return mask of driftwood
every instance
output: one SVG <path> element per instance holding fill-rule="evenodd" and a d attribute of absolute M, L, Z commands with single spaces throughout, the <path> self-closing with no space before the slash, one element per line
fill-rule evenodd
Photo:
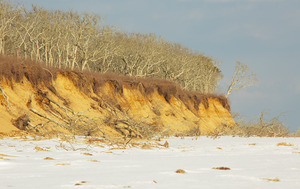
<path fill-rule="evenodd" d="M 7 107 L 10 112 L 10 109 L 12 106 L 9 101 L 9 97 L 7 96 L 0 82 L 0 88 L 2 95 L 4 98 L 7 104 Z"/>
<path fill-rule="evenodd" d="M 99 128 L 98 124 L 96 122 L 95 118 L 91 117 L 88 116 L 83 113 L 86 111 L 80 112 L 76 112 L 69 108 L 65 106 L 60 104 L 47 96 L 44 96 L 44 97 L 49 103 L 46 109 L 46 111 L 53 115 L 53 117 L 48 116 L 43 114 L 39 112 L 35 109 L 31 108 L 29 110 L 33 113 L 49 121 L 47 123 L 51 122 L 74 133 L 74 134 L 77 133 L 85 135 L 89 135 L 92 133 L 90 132 L 100 131 L 103 135 L 103 137 L 109 140 L 106 134 L 103 130 Z M 52 109 L 54 108 L 50 106 L 51 103 L 58 107 L 58 110 Z M 41 123 L 34 127 L 35 129 L 37 126 L 42 127 L 47 124 Z"/>
<path fill-rule="evenodd" d="M 111 105 L 103 100 L 102 100 L 101 104 L 105 104 L 105 109 L 111 113 L 113 118 L 112 119 L 108 119 L 108 124 L 112 124 L 114 128 L 126 137 L 130 137 L 130 138 L 134 137 L 141 138 L 151 138 L 155 133 L 154 129 L 152 129 L 156 126 L 143 122 L 143 119 L 147 119 L 149 117 L 143 117 L 139 122 L 135 121 L 135 119 L 129 115 L 128 111 L 122 111 L 112 105 Z M 126 129 L 129 133 L 129 135 L 124 132 Z M 126 126 L 121 126 L 124 125 Z"/>
<path fill-rule="evenodd" d="M 43 128 L 50 123 L 59 126 L 68 130 L 75 134 L 77 132 L 87 132 L 84 134 L 88 135 L 92 132 L 99 131 L 102 133 L 104 138 L 108 138 L 105 132 L 98 126 L 100 121 L 105 123 L 105 119 L 101 119 L 100 117 L 93 118 L 86 115 L 82 112 L 76 112 L 69 108 L 55 101 L 46 94 L 41 97 L 46 99 L 48 103 L 42 108 L 46 111 L 52 115 L 52 116 L 47 115 L 42 113 L 28 105 L 29 110 L 34 114 L 48 121 L 36 124 L 38 125 L 33 125 L 28 118 L 28 121 L 26 121 L 25 127 L 30 126 L 39 132 L 39 128 Z M 138 122 L 134 120 L 130 115 L 129 117 L 128 111 L 122 111 L 115 106 L 108 103 L 103 100 L 101 103 L 105 105 L 103 108 L 111 114 L 111 117 L 106 124 L 112 125 L 117 131 L 127 138 L 147 138 L 151 137 L 154 133 L 152 129 L 153 125 L 146 124 L 142 120 Z M 9 110 L 12 106 L 9 101 L 9 96 L 8 98 L 0 83 L 0 90 L 7 104 Z M 52 104 L 57 107 L 54 110 L 54 107 L 50 105 Z M 49 71 L 49 72 L 53 78 L 53 74 Z M 27 128 L 22 128 L 23 130 Z M 87 130 L 90 129 L 90 131 Z"/>
<path fill-rule="evenodd" d="M 66 126 L 58 122 L 52 118 L 51 118 L 46 115 L 44 115 L 40 113 L 36 110 L 32 108 L 30 108 L 30 111 L 37 115 L 50 121 L 58 125 L 59 126 L 66 128 Z"/>

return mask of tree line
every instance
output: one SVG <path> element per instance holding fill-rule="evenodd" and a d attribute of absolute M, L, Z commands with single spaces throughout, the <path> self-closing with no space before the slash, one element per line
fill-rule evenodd
<path fill-rule="evenodd" d="M 48 66 L 84 70 L 92 70 L 104 73 L 120 73 L 126 75 L 141 77 L 153 77 L 175 81 L 185 89 L 192 90 L 204 93 L 214 93 L 222 76 L 216 61 L 209 57 L 185 47 L 177 43 L 171 43 L 154 34 L 145 34 L 121 32 L 111 26 L 103 24 L 103 18 L 96 14 L 80 13 L 75 11 L 49 10 L 33 5 L 31 9 L 27 9 L 21 4 L 13 4 L 9 1 L 5 0 L 0 0 L 0 54 L 10 56 L 14 56 L 42 62 Z"/>

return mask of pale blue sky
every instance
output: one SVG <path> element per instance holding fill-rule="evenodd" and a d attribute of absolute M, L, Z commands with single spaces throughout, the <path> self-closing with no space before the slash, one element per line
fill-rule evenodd
<path fill-rule="evenodd" d="M 31 3 L 37 4 L 49 9 L 75 10 L 82 12 L 96 13 L 105 18 L 105 24 L 114 25 L 126 32 L 155 33 L 170 41 L 179 43 L 212 57 L 220 62 L 224 77 L 221 89 L 222 93 L 226 88 L 224 83 L 228 83 L 233 73 L 235 64 L 237 60 L 247 64 L 260 80 L 257 86 L 233 92 L 230 99 L 233 112 L 238 112 L 249 119 L 259 115 L 261 111 L 265 111 L 270 118 L 284 112 L 285 116 L 281 118 L 291 130 L 300 129 L 300 72 L 300 0 L 295 0 L 23 0 L 24 4 L 29 8 Z"/>

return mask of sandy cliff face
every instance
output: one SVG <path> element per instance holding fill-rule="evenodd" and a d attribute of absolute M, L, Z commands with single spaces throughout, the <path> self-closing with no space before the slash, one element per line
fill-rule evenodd
<path fill-rule="evenodd" d="M 209 98 L 204 102 L 202 102 L 197 105 L 190 99 L 183 100 L 177 97 L 172 96 L 168 99 L 155 88 L 152 92 L 147 94 L 137 85 L 124 84 L 117 87 L 113 81 L 107 81 L 95 92 L 83 93 L 74 83 L 78 78 L 73 78 L 59 73 L 56 78 L 52 82 L 56 94 L 42 83 L 35 87 L 25 78 L 20 82 L 13 82 L 13 87 L 3 78 L 1 82 L 2 89 L 5 93 L 0 93 L 0 98 L 1 102 L 0 109 L 0 133 L 7 135 L 12 136 L 18 133 L 32 132 L 41 133 L 55 133 L 60 132 L 72 134 L 72 126 L 85 128 L 77 134 L 90 135 L 98 134 L 99 135 L 128 135 L 136 136 L 143 135 L 143 130 L 137 126 L 130 128 L 130 124 L 142 125 L 153 129 L 144 133 L 144 134 L 156 132 L 160 134 L 175 135 L 189 135 L 210 134 L 217 128 L 222 125 L 233 126 L 234 122 L 228 109 L 224 107 L 218 98 Z M 94 128 L 95 125 L 101 129 L 101 132 Z M 76 125 L 76 120 L 81 123 Z M 92 129 L 88 127 L 94 125 Z"/>
<path fill-rule="evenodd" d="M 74 71 L 50 68 L 46 68 L 38 64 L 23 62 L 16 59 L 1 58 L 0 63 L 0 135 L 12 136 L 31 133 L 42 135 L 65 134 L 119 136 L 145 138 L 160 135 L 189 135 L 212 134 L 215 130 L 225 126 L 231 128 L 235 123 L 231 116 L 227 99 L 223 96 L 201 94 L 182 90 L 177 84 L 164 80 L 129 77 L 111 74 L 87 73 L 82 73 Z"/>

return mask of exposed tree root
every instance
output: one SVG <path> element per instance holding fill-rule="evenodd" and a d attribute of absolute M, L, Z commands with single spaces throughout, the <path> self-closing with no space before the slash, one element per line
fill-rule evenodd
<path fill-rule="evenodd" d="M 9 111 L 11 110 L 12 106 L 9 101 L 9 98 L 6 94 L 0 82 L 0 88 L 2 95 L 4 98 L 7 104 L 7 107 Z"/>

